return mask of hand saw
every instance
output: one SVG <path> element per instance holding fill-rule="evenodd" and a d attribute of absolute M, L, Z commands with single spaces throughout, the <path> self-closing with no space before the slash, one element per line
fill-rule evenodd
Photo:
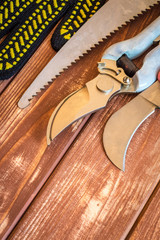
<path fill-rule="evenodd" d="M 83 25 L 80 29 L 61 49 L 51 60 L 35 79 L 19 100 L 18 105 L 21 108 L 25 108 L 30 104 L 30 100 L 39 92 L 47 86 L 57 76 L 74 62 L 81 56 L 105 38 L 118 29 L 127 22 L 133 19 L 143 11 L 149 8 L 155 4 L 160 3 L 158 0 L 145 0 L 141 1 L 137 0 L 118 0 L 120 1 L 113 0 L 109 0 L 88 22 Z"/>

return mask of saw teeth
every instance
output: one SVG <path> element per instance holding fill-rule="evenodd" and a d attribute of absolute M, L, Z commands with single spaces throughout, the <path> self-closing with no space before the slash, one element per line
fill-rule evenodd
<path fill-rule="evenodd" d="M 154 4 L 149 6 L 144 10 L 143 10 L 139 13 L 134 16 L 128 20 L 126 21 L 108 34 L 99 40 L 98 41 L 97 43 L 94 43 L 94 45 L 89 47 L 90 48 L 86 50 L 75 59 L 66 67 L 61 70 L 58 75 L 56 75 L 52 78 L 50 79 L 52 80 L 47 82 L 49 83 L 45 85 L 41 88 L 34 94 L 32 94 L 32 97 L 27 101 L 30 102 L 33 98 L 33 97 L 37 96 L 41 91 L 41 90 L 45 90 L 47 86 L 51 83 L 66 70 L 74 64 L 80 60 L 80 58 L 84 57 L 85 54 L 88 54 L 88 51 L 90 51 L 96 47 L 98 45 L 109 37 L 111 37 L 111 35 L 116 33 L 118 31 L 124 26 L 125 26 L 132 21 L 133 21 L 140 16 L 144 14 L 144 13 L 160 3 L 160 1 L 157 1 L 157 3 L 152 3 Z"/>

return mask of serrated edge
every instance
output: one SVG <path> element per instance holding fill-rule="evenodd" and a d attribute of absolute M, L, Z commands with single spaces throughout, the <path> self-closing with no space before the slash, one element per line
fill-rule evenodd
<path fill-rule="evenodd" d="M 59 74 L 56 74 L 51 80 L 46 83 L 49 83 L 42 86 L 36 93 L 32 95 L 32 97 L 28 99 L 29 105 L 31 100 L 39 94 L 46 89 L 47 86 L 53 83 L 54 80 L 67 70 L 74 64 L 76 63 L 82 58 L 95 48 L 102 42 L 112 35 L 119 31 L 120 30 L 128 24 L 135 20 L 137 18 L 141 16 L 152 8 L 160 3 L 160 1 L 158 0 L 157 3 L 152 4 L 154 5 L 150 5 L 145 9 L 141 10 L 138 14 L 129 19 L 119 26 L 114 30 L 112 31 L 107 35 L 106 35 L 102 38 L 96 43 L 88 49 L 87 49 L 73 61 L 59 72 Z"/>

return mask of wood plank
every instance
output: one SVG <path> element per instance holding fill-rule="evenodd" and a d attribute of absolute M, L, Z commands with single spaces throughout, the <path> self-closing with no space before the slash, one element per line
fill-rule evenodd
<path fill-rule="evenodd" d="M 142 212 L 135 223 L 133 227 L 126 240 L 142 239 L 142 237 L 143 235 L 143 239 L 152 239 L 156 240 L 160 239 L 160 213 L 159 209 L 160 203 L 160 183 L 159 183 L 156 188 L 152 194 L 152 195 L 148 201 Z"/>
<path fill-rule="evenodd" d="M 118 109 L 117 102 L 121 105 L 125 103 L 126 98 L 120 96 L 111 102 L 105 110 L 102 110 L 93 115 L 82 130 L 80 135 L 65 155 L 62 160 L 38 195 L 14 230 L 9 239 L 52 239 L 56 240 L 67 239 L 86 239 L 117 240 L 125 238 L 139 215 L 158 182 L 160 178 L 160 156 L 159 152 L 160 136 L 160 130 L 156 128 L 160 122 L 160 114 L 158 111 L 141 126 L 133 138 L 128 150 L 126 162 L 126 171 L 123 172 L 116 168 L 107 158 L 104 153 L 102 143 L 102 132 L 107 119 L 110 117 L 114 104 L 114 111 Z M 146 239 L 141 236 L 141 240 Z"/>
<path fill-rule="evenodd" d="M 30 107 L 24 110 L 18 109 L 17 103 L 22 93 L 50 58 L 55 54 L 51 49 L 49 40 L 51 36 L 50 34 L 42 45 L 16 77 L 15 77 L 1 96 L 0 117 L 0 137 L 1 141 L 0 152 L 0 173 L 2 181 L 1 188 L 1 224 L 0 228 L 1 238 L 8 235 L 60 160 L 71 144 L 80 130 L 87 120 L 87 118 L 73 125 L 56 138 L 48 148 L 46 144 L 46 129 L 49 118 L 56 105 L 66 96 L 73 91 L 83 86 L 88 81 L 97 75 L 97 63 L 100 59 L 105 48 L 114 43 L 133 36 L 139 32 L 159 15 L 160 11 L 159 7 L 154 7 L 153 9 L 138 18 L 133 22 L 124 27 L 110 38 L 99 45 L 70 68 L 59 77 L 54 82 L 47 90 L 42 92 L 35 98 Z M 105 122 L 112 113 L 126 102 L 130 100 L 133 96 L 121 96 L 112 101 L 106 110 L 95 114 L 87 123 L 82 133 L 63 160 L 64 163 L 63 168 L 58 175 L 58 181 L 55 174 L 53 180 L 55 185 L 53 189 L 55 200 L 59 191 L 62 201 L 60 205 L 56 205 L 57 211 L 63 212 L 70 210 L 77 220 L 69 222 L 78 227 L 77 219 L 84 211 L 89 203 L 89 195 L 96 199 L 103 188 L 110 192 L 115 182 L 119 186 L 125 186 L 125 181 L 131 181 L 136 177 L 136 181 L 133 185 L 133 188 L 129 196 L 133 202 L 133 194 L 137 194 L 138 200 L 135 204 L 136 208 L 131 211 L 127 210 L 128 214 L 125 223 L 127 222 L 129 227 L 125 231 L 128 232 L 138 214 L 154 188 L 159 177 L 158 172 L 159 167 L 158 158 L 159 157 L 157 144 L 152 151 L 153 157 L 149 151 L 153 147 L 155 139 L 159 141 L 160 132 L 155 130 L 159 122 L 159 116 L 158 112 L 149 120 L 150 124 L 148 128 L 145 127 L 140 135 L 143 140 L 147 137 L 152 140 L 148 149 L 144 143 L 143 149 L 145 156 L 148 156 L 146 164 L 142 158 L 139 165 L 139 155 L 137 154 L 131 165 L 128 173 L 123 180 L 123 173 L 113 168 L 113 165 L 108 162 L 102 148 L 101 136 Z M 104 199 L 100 199 L 98 211 L 104 209 L 104 221 L 107 216 L 105 207 L 109 196 L 104 192 Z M 142 196 L 137 189 L 138 180 L 141 180 L 144 185 L 143 190 L 147 192 Z M 129 190 L 131 182 L 129 182 L 125 193 L 121 187 L 120 191 L 123 194 L 122 209 L 125 202 L 124 196 Z M 138 151 L 139 145 L 135 144 L 132 148 L 134 152 L 142 153 Z M 146 179 L 145 175 L 148 168 L 148 163 L 151 169 L 150 174 Z M 73 207 L 63 210 L 61 206 L 73 204 Z M 59 224 L 64 224 L 69 217 L 65 214 L 65 219 Z M 89 150 L 92 145 L 96 147 L 94 152 Z M 77 187 L 78 197 L 74 193 L 74 187 Z M 62 216 L 55 212 L 52 212 L 58 217 L 56 221 Z M 111 196 L 115 197 L 114 193 L 118 196 L 117 188 Z M 81 205 L 81 198 L 86 195 L 83 204 Z M 124 236 L 124 225 L 120 233 Z M 129 175 L 132 166 L 135 170 Z M 139 65 L 142 61 L 141 57 L 137 62 Z M 59 179 L 68 181 L 67 185 Z M 91 218 L 91 224 L 89 221 L 89 230 L 93 222 Z M 27 219 L 26 221 L 31 228 L 28 232 L 29 233 L 32 228 Z M 42 204 L 40 208 L 43 209 L 43 201 L 38 202 Z M 142 172 L 137 171 L 142 167 L 144 168 Z M 93 227 L 93 235 L 97 234 Z M 63 236 L 63 231 L 57 234 Z M 86 164 L 86 171 L 82 171 Z M 52 214 L 51 208 L 47 212 Z M 61 225 L 57 225 L 57 232 L 59 228 Z M 107 180 L 110 185 L 105 185 Z M 84 151 L 88 150 L 88 156 Z M 63 193 L 63 187 L 67 189 Z M 72 172 L 73 174 L 74 181 L 72 181 Z M 81 144 L 85 142 L 86 147 Z M 81 193 L 79 186 L 83 189 Z M 76 160 L 72 157 L 76 155 Z M 41 232 L 37 231 L 37 236 Z M 35 219 L 31 213 L 34 222 Z M 96 161 L 100 157 L 99 162 Z M 136 170 L 139 175 L 137 177 Z"/>

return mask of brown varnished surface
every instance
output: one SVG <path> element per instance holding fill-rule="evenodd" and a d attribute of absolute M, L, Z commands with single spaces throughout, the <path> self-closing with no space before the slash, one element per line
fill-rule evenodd
<path fill-rule="evenodd" d="M 151 221 L 147 222 L 145 219 L 150 212 L 144 208 L 147 203 L 157 220 L 159 213 L 152 202 L 148 201 L 159 180 L 160 165 L 159 161 L 160 131 L 159 127 L 160 121 L 159 109 L 141 125 L 133 138 L 128 150 L 126 160 L 126 171 L 123 173 L 113 166 L 104 153 L 102 143 L 102 134 L 107 119 L 117 110 L 134 97 L 133 95 L 122 95 L 113 99 L 106 108 L 94 114 L 88 119 L 86 118 L 76 123 L 62 133 L 47 148 L 46 141 L 46 131 L 48 120 L 57 104 L 65 97 L 73 91 L 81 87 L 88 81 L 97 75 L 97 65 L 105 48 L 116 42 L 132 37 L 139 32 L 160 14 L 159 5 L 141 16 L 95 48 L 73 65 L 59 77 L 55 81 L 50 87 L 38 95 L 32 102 L 31 106 L 24 110 L 18 109 L 17 103 L 21 95 L 48 61 L 55 54 L 50 45 L 50 34 L 26 65 L 5 87 L 2 82 L 0 86 L 3 91 L 1 95 L 0 116 L 0 157 L 1 195 L 0 230 L 1 238 L 9 234 L 28 206 L 30 205 L 8 239 L 123 239 L 127 236 L 135 240 L 139 232 L 142 239 L 146 239 L 147 235 L 143 238 L 143 231 L 148 230 L 149 239 L 158 239 L 159 227 Z M 142 63 L 143 57 L 135 61 L 139 67 Z M 61 161 L 52 174 L 52 172 L 61 158 Z M 49 180 L 43 185 L 51 173 Z M 41 191 L 37 194 L 42 186 Z"/>
<path fill-rule="evenodd" d="M 153 192 L 152 195 L 146 204 L 141 214 L 137 220 L 133 228 L 127 238 L 127 240 L 142 239 L 142 235 L 143 237 L 143 239 L 159 239 L 160 225 L 160 214 L 158 210 L 160 205 L 160 183 L 159 183 Z"/>

